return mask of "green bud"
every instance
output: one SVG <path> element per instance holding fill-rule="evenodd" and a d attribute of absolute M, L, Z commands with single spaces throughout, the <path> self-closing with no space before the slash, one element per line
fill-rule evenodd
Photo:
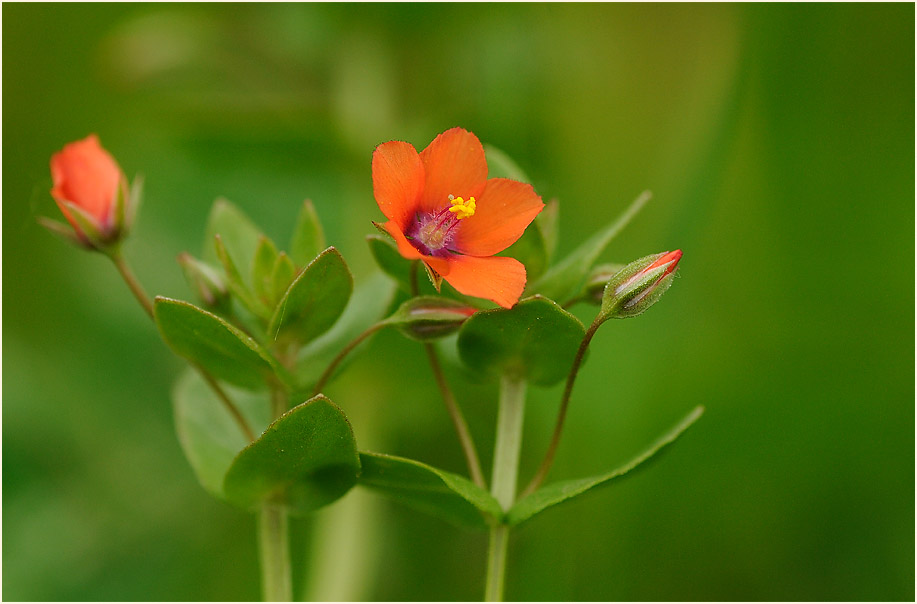
<path fill-rule="evenodd" d="M 455 332 L 477 309 L 452 299 L 430 296 L 423 296 L 410 299 L 401 305 L 398 310 L 384 322 L 395 327 L 409 338 L 420 341 L 430 341 L 447 336 Z"/>
<path fill-rule="evenodd" d="M 178 262 L 182 268 L 186 279 L 190 287 L 204 305 L 212 309 L 223 308 L 229 301 L 229 293 L 225 281 L 217 271 L 205 263 L 195 258 L 186 252 L 184 252 L 178 256 Z"/>
<path fill-rule="evenodd" d="M 610 318 L 624 318 L 639 315 L 655 303 L 670 286 L 682 254 L 681 250 L 646 256 L 627 265 L 610 280 L 605 287 L 600 315 L 604 321 Z"/>

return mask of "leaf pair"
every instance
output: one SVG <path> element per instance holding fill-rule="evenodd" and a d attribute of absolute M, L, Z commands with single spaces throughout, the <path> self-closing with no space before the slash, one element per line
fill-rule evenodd
<path fill-rule="evenodd" d="M 306 513 L 337 499 L 356 484 L 360 463 L 351 427 L 342 411 L 324 396 L 317 396 L 288 411 L 268 426 L 268 402 L 265 395 L 229 389 L 229 393 L 247 420 L 262 436 L 250 443 L 217 397 L 195 372 L 188 371 L 179 381 L 173 396 L 177 430 L 182 447 L 199 481 L 212 494 L 244 509 L 256 510 L 267 500 L 283 503 L 292 513 Z"/>
<path fill-rule="evenodd" d="M 362 471 L 359 483 L 379 492 L 385 496 L 415 509 L 444 519 L 454 524 L 471 528 L 486 528 L 495 522 L 503 522 L 511 526 L 523 523 L 542 511 L 620 479 L 670 445 L 699 418 L 703 411 L 703 407 L 697 407 L 680 422 L 643 452 L 620 467 L 608 473 L 587 478 L 548 484 L 532 494 L 519 500 L 504 514 L 496 500 L 486 491 L 465 478 L 412 460 L 374 453 L 361 453 Z"/>

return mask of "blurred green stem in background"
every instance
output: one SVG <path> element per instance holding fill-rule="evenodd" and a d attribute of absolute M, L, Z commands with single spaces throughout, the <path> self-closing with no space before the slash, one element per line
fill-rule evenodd
<path fill-rule="evenodd" d="M 505 512 L 514 504 L 522 437 L 526 388 L 526 383 L 523 379 L 506 374 L 501 378 L 497 425 L 497 431 L 494 452 L 491 493 L 498 501 Z M 485 601 L 502 601 L 506 562 L 509 528 L 502 519 L 491 528 L 485 594 Z"/>
<path fill-rule="evenodd" d="M 288 535 L 288 517 L 286 509 L 281 505 L 269 502 L 265 504 L 259 513 L 259 549 L 261 565 L 262 585 L 262 594 L 264 602 L 286 602 L 291 601 L 292 595 Z"/>

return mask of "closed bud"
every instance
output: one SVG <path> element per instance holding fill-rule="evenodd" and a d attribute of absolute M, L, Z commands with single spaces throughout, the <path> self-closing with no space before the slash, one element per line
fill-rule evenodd
<path fill-rule="evenodd" d="M 189 286 L 206 307 L 218 310 L 227 308 L 229 300 L 229 293 L 225 281 L 216 270 L 187 253 L 183 252 L 177 259 L 182 269 Z"/>
<path fill-rule="evenodd" d="M 670 286 L 682 254 L 681 249 L 669 252 L 647 256 L 627 265 L 612 278 L 608 282 L 605 288 L 600 315 L 603 319 L 632 317 L 640 314 L 654 304 Z"/>
<path fill-rule="evenodd" d="M 45 219 L 39 221 L 55 233 L 61 235 L 86 248 L 110 252 L 128 232 L 134 213 L 139 190 L 129 191 L 127 180 L 116 161 L 100 144 L 97 136 L 93 134 L 82 140 L 71 143 L 52 156 L 50 164 L 53 183 L 51 194 L 73 231 L 68 230 L 65 225 Z"/>
<path fill-rule="evenodd" d="M 450 299 L 431 296 L 414 297 L 403 303 L 395 313 L 388 318 L 385 322 L 396 327 L 409 338 L 421 341 L 430 341 L 447 336 L 455 332 L 477 309 L 460 302 Z"/>

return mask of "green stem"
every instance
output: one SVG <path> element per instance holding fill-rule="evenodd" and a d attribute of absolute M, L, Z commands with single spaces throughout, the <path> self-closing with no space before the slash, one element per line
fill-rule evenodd
<path fill-rule="evenodd" d="M 383 321 L 371 326 L 343 348 L 331 362 L 317 382 L 313 390 L 313 396 L 319 394 L 338 366 L 351 351 L 368 337 L 388 324 Z"/>
<path fill-rule="evenodd" d="M 486 485 L 475 446 L 466 421 L 457 402 L 446 381 L 434 346 L 426 342 L 424 346 L 428 357 L 430 365 L 448 412 L 459 438 L 472 479 L 479 487 L 486 488 Z"/>
<path fill-rule="evenodd" d="M 230 414 L 250 441 L 254 442 L 257 438 L 246 420 L 239 410 L 214 378 L 207 372 L 198 366 L 193 365 L 217 396 Z"/>
<path fill-rule="evenodd" d="M 262 593 L 264 602 L 287 602 L 292 600 L 292 589 L 289 554 L 288 521 L 287 511 L 283 506 L 270 502 L 265 502 L 259 513 L 259 550 L 261 566 L 262 586 Z"/>
<path fill-rule="evenodd" d="M 496 442 L 494 452 L 491 492 L 505 512 L 514 504 L 522 437 L 526 387 L 526 381 L 505 374 L 501 380 L 497 424 Z M 486 601 L 502 601 L 509 531 L 509 527 L 501 522 L 491 527 L 485 593 Z"/>
<path fill-rule="evenodd" d="M 153 308 L 152 303 L 121 254 L 119 249 L 108 254 L 125 282 L 133 294 L 150 318 L 153 318 Z"/>
<path fill-rule="evenodd" d="M 500 524 L 491 528 L 488 553 L 487 580 L 485 590 L 485 602 L 500 602 L 503 598 L 506 558 L 509 533 L 509 527 L 504 524 Z"/>
<path fill-rule="evenodd" d="M 552 466 L 563 428 L 572 391 L 578 372 L 592 338 L 601 324 L 598 317 L 586 332 L 577 352 L 570 370 L 562 397 L 553 436 L 545 456 L 535 475 L 519 497 L 524 497 L 534 492 L 544 480 Z"/>
<path fill-rule="evenodd" d="M 127 263 L 119 249 L 115 249 L 107 254 L 112 261 L 125 282 L 138 301 L 151 319 L 154 319 L 152 303 Z M 218 384 L 213 376 L 199 366 L 192 364 L 214 392 L 250 441 L 254 441 L 256 437 L 244 417 L 222 388 Z"/>

